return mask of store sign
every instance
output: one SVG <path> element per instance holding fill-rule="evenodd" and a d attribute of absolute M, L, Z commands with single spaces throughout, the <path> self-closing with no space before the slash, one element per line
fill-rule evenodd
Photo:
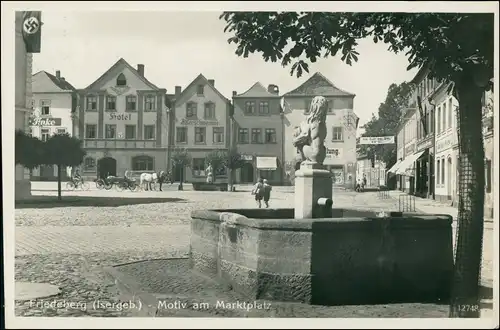
<path fill-rule="evenodd" d="M 413 154 L 415 151 L 415 145 L 413 144 L 410 145 L 405 148 L 405 153 L 406 155 Z"/>
<path fill-rule="evenodd" d="M 112 112 L 110 113 L 109 114 L 109 119 L 112 120 L 131 120 L 132 118 L 132 114 L 128 113 L 123 113 L 119 114 Z"/>
<path fill-rule="evenodd" d="M 424 150 L 430 148 L 432 145 L 432 138 L 428 138 L 428 139 L 420 143 L 419 142 L 417 147 L 418 151 Z"/>
<path fill-rule="evenodd" d="M 241 159 L 245 161 L 251 161 L 253 160 L 253 156 L 251 155 L 241 155 Z"/>
<path fill-rule="evenodd" d="M 453 134 L 449 134 L 449 135 L 442 139 L 436 142 L 436 151 L 439 152 L 440 152 L 447 149 L 451 147 L 453 143 Z"/>
<path fill-rule="evenodd" d="M 61 126 L 61 118 L 48 118 L 36 117 L 32 117 L 34 118 L 30 118 L 29 123 L 30 126 Z"/>
<path fill-rule="evenodd" d="M 195 119 L 191 119 L 183 118 L 180 123 L 181 125 L 185 125 L 204 126 L 209 126 L 211 125 L 218 126 L 219 122 L 216 120 L 207 120 Z"/>

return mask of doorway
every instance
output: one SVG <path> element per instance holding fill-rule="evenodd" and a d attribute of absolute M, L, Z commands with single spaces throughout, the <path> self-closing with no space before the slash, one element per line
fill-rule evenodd
<path fill-rule="evenodd" d="M 240 182 L 243 183 L 253 183 L 254 181 L 254 168 L 252 164 L 248 162 L 246 162 L 242 167 L 240 171 Z"/>
<path fill-rule="evenodd" d="M 105 157 L 100 159 L 99 159 L 97 163 L 97 169 L 98 177 L 103 179 L 107 177 L 108 176 L 116 176 L 117 174 L 117 163 L 115 159 L 111 157 Z"/>

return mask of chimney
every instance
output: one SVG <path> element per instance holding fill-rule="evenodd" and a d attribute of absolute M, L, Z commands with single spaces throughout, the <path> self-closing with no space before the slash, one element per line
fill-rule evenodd
<path fill-rule="evenodd" d="M 56 78 L 58 79 L 62 78 L 60 76 L 60 72 L 58 69 L 56 72 Z"/>
<path fill-rule="evenodd" d="M 237 95 L 237 91 L 232 91 L 232 95 L 233 97 Z"/>
<path fill-rule="evenodd" d="M 176 98 L 180 96 L 178 95 L 180 95 L 182 90 L 181 86 L 175 86 L 175 96 Z"/>
<path fill-rule="evenodd" d="M 144 77 L 144 65 L 142 64 L 138 64 L 137 66 L 137 70 L 140 76 Z"/>
<path fill-rule="evenodd" d="M 208 79 L 208 83 L 213 87 L 215 87 L 215 80 L 213 79 Z"/>
<path fill-rule="evenodd" d="M 269 84 L 268 87 L 268 92 L 272 94 L 279 95 L 279 90 L 278 86 L 273 84 Z"/>

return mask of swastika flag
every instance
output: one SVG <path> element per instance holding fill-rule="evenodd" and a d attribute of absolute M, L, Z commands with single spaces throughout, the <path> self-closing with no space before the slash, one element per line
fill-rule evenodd
<path fill-rule="evenodd" d="M 41 29 L 42 25 L 41 18 L 41 11 L 25 11 L 23 14 L 22 29 L 23 37 L 26 47 L 26 51 L 29 53 L 40 53 L 41 49 Z"/>

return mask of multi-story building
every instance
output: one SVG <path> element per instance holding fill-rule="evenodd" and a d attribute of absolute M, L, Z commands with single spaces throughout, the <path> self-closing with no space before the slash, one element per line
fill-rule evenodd
<path fill-rule="evenodd" d="M 271 184 L 282 185 L 284 177 L 283 164 L 284 155 L 283 114 L 281 110 L 279 91 L 277 85 L 269 85 L 267 89 L 258 81 L 252 87 L 242 94 L 233 93 L 233 101 L 234 111 L 233 116 L 232 135 L 234 146 L 246 161 L 241 169 L 236 170 L 235 179 L 236 183 L 253 183 L 259 177 L 268 179 Z"/>
<path fill-rule="evenodd" d="M 428 79 L 429 67 L 424 65 L 417 73 L 411 82 L 416 86 L 412 94 L 409 105 L 402 105 L 405 112 L 404 127 L 404 146 L 405 144 L 404 156 L 395 171 L 397 175 L 401 175 L 400 180 L 405 181 L 400 183 L 400 187 L 419 196 L 429 198 L 434 196 L 434 149 L 435 141 L 434 128 L 435 104 L 432 103 L 430 98 L 437 86 L 437 82 L 433 79 Z M 413 138 L 407 139 L 412 136 L 416 131 L 416 145 L 413 144 Z M 411 114 L 411 120 L 408 120 Z M 394 170 L 392 167 L 390 171 Z"/>
<path fill-rule="evenodd" d="M 435 199 L 441 201 L 452 201 L 457 194 L 458 180 L 458 141 L 456 115 L 456 110 L 458 107 L 458 102 L 448 91 L 449 83 L 443 82 L 435 85 L 435 89 L 429 97 L 430 103 L 435 107 L 434 116 L 435 150 L 435 163 L 434 161 L 435 176 L 434 185 Z"/>
<path fill-rule="evenodd" d="M 231 102 L 215 88 L 215 80 L 206 78 L 200 73 L 183 91 L 180 85 L 175 87 L 174 115 L 172 125 L 175 129 L 174 141 L 175 147 L 186 148 L 192 159 L 192 163 L 190 167 L 176 169 L 174 176 L 177 181 L 181 178 L 180 170 L 184 171 L 183 179 L 187 182 L 198 182 L 206 180 L 205 161 L 208 154 L 215 150 L 229 150 L 230 140 L 230 120 Z M 215 174 L 215 180 L 221 182 L 227 181 L 227 174 L 224 168 Z"/>
<path fill-rule="evenodd" d="M 326 122 L 328 130 L 325 145 L 327 149 L 327 156 L 324 163 L 333 174 L 334 178 L 334 184 L 353 187 L 355 182 L 357 153 L 356 152 L 356 131 L 359 119 L 353 111 L 353 102 L 355 95 L 340 89 L 320 73 L 315 73 L 305 82 L 297 88 L 283 95 L 284 127 L 284 150 L 286 165 L 296 169 L 300 166 L 297 157 L 298 153 L 292 144 L 293 136 L 297 128 L 306 117 L 309 111 L 312 99 L 316 96 L 322 96 L 327 99 L 329 108 Z"/>
<path fill-rule="evenodd" d="M 32 96 L 32 75 L 33 53 L 39 53 L 41 44 L 41 12 L 26 12 L 16 11 L 15 14 L 15 130 L 29 131 L 29 118 L 31 114 Z M 31 195 L 31 183 L 29 177 L 29 170 L 20 165 L 15 165 L 15 200 L 29 198 Z"/>
<path fill-rule="evenodd" d="M 484 207 L 485 217 L 493 219 L 494 214 L 495 202 L 494 189 L 493 185 L 495 181 L 493 168 L 495 168 L 494 159 L 494 129 L 493 122 L 494 124 L 493 109 L 493 91 L 489 91 L 484 93 L 483 100 L 483 132 L 485 155 L 485 203 Z"/>
<path fill-rule="evenodd" d="M 168 133 L 170 111 L 167 106 L 166 90 L 156 86 L 146 79 L 144 73 L 144 65 L 140 64 L 135 69 L 123 59 L 119 59 L 113 66 L 94 82 L 86 88 L 79 91 L 79 106 L 76 115 L 75 135 L 83 139 L 87 154 L 83 164 L 83 174 L 89 176 L 124 175 L 126 171 L 157 171 L 168 168 L 167 152 L 169 144 Z"/>
<path fill-rule="evenodd" d="M 415 168 L 414 164 L 417 145 L 417 125 L 419 118 L 417 113 L 417 109 L 413 107 L 403 108 L 403 115 L 400 123 L 396 130 L 397 132 L 396 140 L 397 150 L 397 162 L 387 171 L 387 175 L 396 175 L 397 183 L 397 188 L 401 190 L 413 193 L 414 189 L 415 173 Z"/>
<path fill-rule="evenodd" d="M 31 135 L 44 141 L 54 134 L 66 133 L 73 136 L 73 125 L 72 114 L 76 109 L 78 102 L 76 89 L 63 77 L 62 78 L 59 70 L 53 75 L 45 71 L 41 71 L 33 75 L 32 80 L 33 104 L 33 112 L 29 121 Z M 57 180 L 57 166 L 53 165 L 46 165 L 33 169 L 31 176 L 31 181 L 42 180 Z M 70 175 L 70 169 L 68 168 L 65 174 Z"/>

